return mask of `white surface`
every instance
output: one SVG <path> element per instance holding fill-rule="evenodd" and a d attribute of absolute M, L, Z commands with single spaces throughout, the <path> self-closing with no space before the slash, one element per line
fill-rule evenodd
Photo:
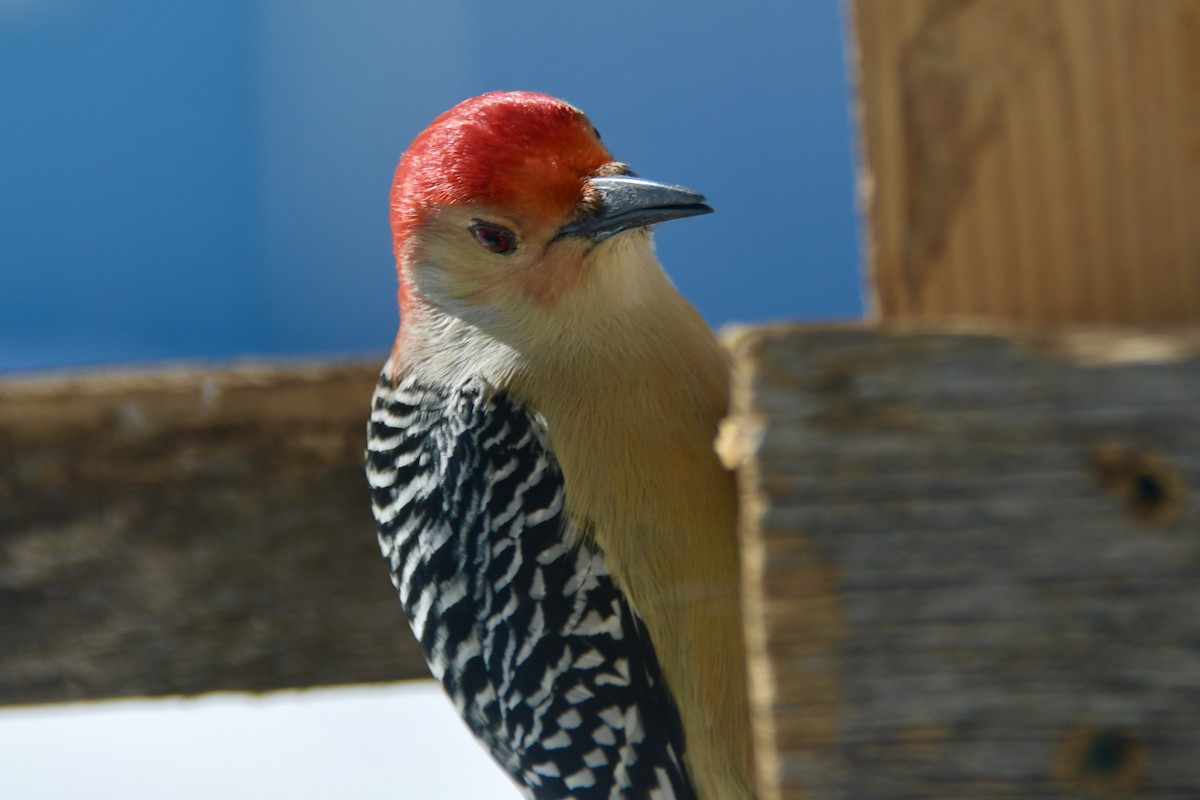
<path fill-rule="evenodd" d="M 266 800 L 369 799 L 422 800 L 518 799 L 519 793 L 470 735 L 439 688 L 431 682 L 286 692 L 260 696 L 224 694 L 192 699 L 139 700 L 9 709 L 0 711 L 0 796 L 7 800 L 67 800 L 71 798 L 138 800 Z"/>

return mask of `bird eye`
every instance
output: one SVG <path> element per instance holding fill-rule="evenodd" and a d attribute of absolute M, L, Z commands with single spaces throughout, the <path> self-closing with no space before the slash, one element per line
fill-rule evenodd
<path fill-rule="evenodd" d="M 516 248 L 516 239 L 512 232 L 501 226 L 478 220 L 474 220 L 469 228 L 478 243 L 485 248 L 494 253 L 505 255 L 512 253 Z"/>

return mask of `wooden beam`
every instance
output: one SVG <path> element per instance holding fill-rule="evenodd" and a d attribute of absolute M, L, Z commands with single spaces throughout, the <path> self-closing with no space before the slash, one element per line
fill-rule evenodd
<path fill-rule="evenodd" d="M 735 336 L 735 405 L 721 448 L 740 468 L 750 678 L 762 798 L 1080 796 L 1190 797 L 1200 781 L 1200 650 L 1200 330 L 1170 335 L 1071 333 L 1042 338 L 844 328 L 749 329 Z M 426 674 L 377 554 L 360 465 L 364 421 L 375 370 L 371 367 L 260 368 L 71 377 L 0 383 L 0 703 L 18 703 L 392 680 Z"/>
<path fill-rule="evenodd" d="M 1042 325 L 1103 322 L 1163 324 L 1200 321 L 1200 17 L 1200 0 L 853 0 L 854 39 L 864 160 L 864 199 L 871 231 L 868 256 L 873 314 L 881 320 L 944 320 L 971 317 L 1001 318 Z"/>
<path fill-rule="evenodd" d="M 1192 798 L 1200 785 L 1200 438 L 1200 330 L 1161 335 L 1074 333 L 1050 337 L 780 327 L 737 331 L 728 338 L 735 355 L 734 409 L 720 441 L 724 457 L 739 468 L 749 673 L 761 800 L 846 798 L 1093 797 Z"/>
<path fill-rule="evenodd" d="M 0 382 L 0 705 L 91 698 L 280 688 L 422 677 L 428 674 L 393 592 L 377 548 L 361 464 L 367 415 L 378 365 L 128 373 Z"/>

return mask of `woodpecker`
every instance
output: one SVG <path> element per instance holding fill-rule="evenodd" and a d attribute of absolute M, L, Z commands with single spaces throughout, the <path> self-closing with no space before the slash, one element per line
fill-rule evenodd
<path fill-rule="evenodd" d="M 528 798 L 744 800 L 753 797 L 735 542 L 736 499 L 732 476 L 720 463 L 712 445 L 728 401 L 728 365 L 708 326 L 672 284 L 654 254 L 649 225 L 711 212 L 700 193 L 637 177 L 610 153 L 583 112 L 544 93 L 504 92 L 470 98 L 443 114 L 414 140 L 398 164 L 390 199 L 401 325 L 377 385 L 368 429 L 367 470 L 379 541 L 402 605 L 430 666 L 466 723 Z"/>

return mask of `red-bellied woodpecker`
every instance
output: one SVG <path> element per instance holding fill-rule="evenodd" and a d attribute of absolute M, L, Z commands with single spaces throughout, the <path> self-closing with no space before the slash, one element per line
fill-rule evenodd
<path fill-rule="evenodd" d="M 366 460 L 379 536 L 397 591 L 430 666 L 471 729 L 531 798 L 750 798 L 748 726 L 737 578 L 734 484 L 712 447 L 728 398 L 727 362 L 702 318 L 675 289 L 654 256 L 648 225 L 712 211 L 695 191 L 639 179 L 611 156 L 582 111 L 544 94 L 491 93 L 463 102 L 440 117 L 415 139 L 398 166 L 391 196 L 391 219 L 399 276 L 400 330 L 374 397 Z"/>

